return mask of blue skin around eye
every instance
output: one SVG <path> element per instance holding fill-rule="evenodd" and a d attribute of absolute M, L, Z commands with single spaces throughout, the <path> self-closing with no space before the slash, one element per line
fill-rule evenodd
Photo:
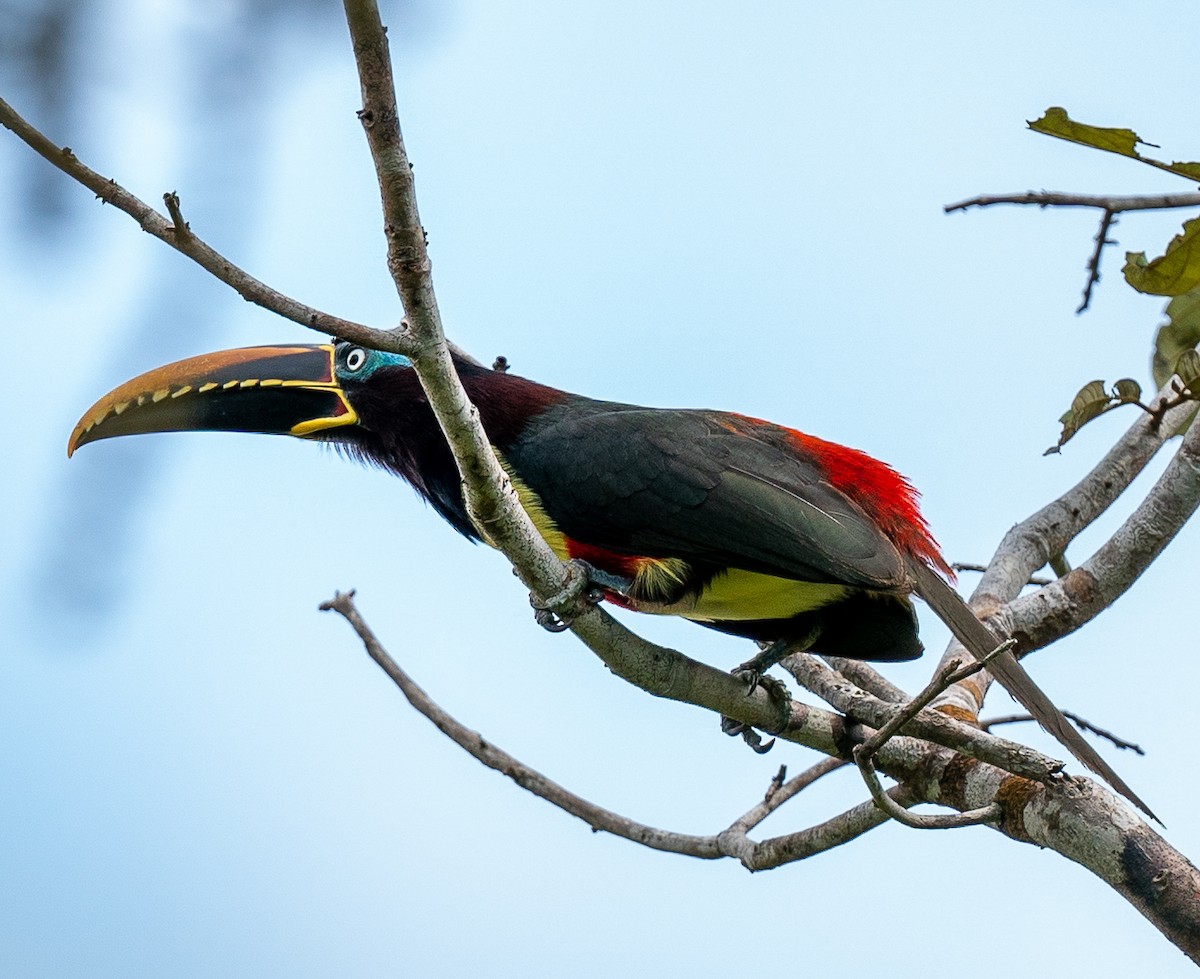
<path fill-rule="evenodd" d="M 411 367 L 411 359 L 401 354 L 371 350 L 366 350 L 367 360 L 363 366 L 356 371 L 351 371 L 345 366 L 344 358 L 338 357 L 336 372 L 340 378 L 352 378 L 359 381 L 365 381 L 378 369 L 385 366 Z"/>

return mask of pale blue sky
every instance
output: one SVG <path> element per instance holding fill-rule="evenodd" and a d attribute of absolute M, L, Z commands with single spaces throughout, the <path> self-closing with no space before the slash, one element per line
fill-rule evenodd
<path fill-rule="evenodd" d="M 598 834 L 477 765 L 409 709 L 340 620 L 315 610 L 336 588 L 358 587 L 361 609 L 403 665 L 447 710 L 555 780 L 631 817 L 683 832 L 716 832 L 754 803 L 782 762 L 795 774 L 814 758 L 791 746 L 758 759 L 698 710 L 655 700 L 615 678 L 570 637 L 543 634 L 501 558 L 461 541 L 402 484 L 298 440 L 190 434 L 105 442 L 64 458 L 73 422 L 102 392 L 149 366 L 223 346 L 309 339 L 310 335 L 247 304 L 76 186 L 61 191 L 68 226 L 34 237 L 20 207 L 30 152 L 3 133 L 0 162 L 0 312 L 11 342 L 0 548 L 0 974 L 25 976 L 720 975 L 756 968 L 918 975 L 927 956 L 964 963 L 973 976 L 1189 975 L 1185 961 L 1135 911 L 1082 869 L 982 828 L 931 835 L 888 825 L 847 847 L 766 875 L 656 853 Z M 1163 304 L 1125 288 L 1118 273 L 1123 249 L 1161 248 L 1183 215 L 1127 217 L 1091 313 L 1075 318 L 1095 216 L 1011 210 L 944 216 L 941 205 L 978 192 L 1042 188 L 1125 193 L 1186 189 L 1178 179 L 1028 132 L 1023 124 L 1057 103 L 1089 123 L 1132 126 L 1171 158 L 1200 159 L 1194 103 L 1181 83 L 1194 59 L 1195 14 L 1182 4 L 1023 4 L 460 3 L 418 5 L 411 20 L 387 3 L 403 118 L 448 331 L 483 360 L 503 352 L 518 372 L 581 393 L 651 404 L 723 407 L 765 417 L 874 452 L 912 477 L 950 560 L 985 561 L 1005 530 L 1083 474 L 1131 416 L 1105 418 L 1057 457 L 1041 458 L 1074 391 L 1091 377 L 1146 376 L 1150 338 Z M 230 3 L 97 2 L 72 131 L 50 135 L 148 200 L 177 189 L 194 230 L 255 274 L 305 302 L 378 326 L 397 321 L 349 47 L 337 16 L 249 30 Z M 1200 855 L 1194 784 L 1180 772 L 1194 731 L 1172 693 L 1195 683 L 1189 579 L 1200 537 L 1189 527 L 1129 595 L 1088 630 L 1038 654 L 1029 667 L 1056 700 L 1147 746 L 1147 758 L 1105 751 L 1188 854 Z M 770 835 L 816 823 L 864 797 L 855 775 L 840 772 L 764 825 Z M 744 644 L 682 623 L 636 620 L 643 632 L 723 667 L 745 659 Z M 224 68 L 202 58 L 212 35 L 236 38 Z M 886 670 L 911 690 L 927 678 L 930 661 Z M 940 652 L 945 630 L 927 619 L 926 644 Z M 1038 733 L 1012 732 L 1054 752 Z"/>

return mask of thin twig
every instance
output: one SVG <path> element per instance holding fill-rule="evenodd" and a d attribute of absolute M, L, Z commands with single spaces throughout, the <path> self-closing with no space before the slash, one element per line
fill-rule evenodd
<path fill-rule="evenodd" d="M 964 572 L 983 573 L 987 571 L 987 566 L 973 563 L 954 562 L 950 565 L 955 572 Z M 1028 579 L 1027 584 L 1031 586 L 1043 586 L 1050 583 L 1053 579 L 1044 577 L 1033 576 Z"/>
<path fill-rule="evenodd" d="M 173 229 L 177 243 L 192 237 L 189 224 L 185 220 L 182 214 L 180 200 L 177 192 L 173 191 L 164 193 L 163 199 L 173 224 Z"/>
<path fill-rule="evenodd" d="M 953 750 L 1011 773 L 1045 784 L 1053 783 L 1064 764 L 1025 745 L 985 733 L 938 710 L 920 710 L 912 717 L 905 714 L 905 705 L 885 701 L 866 692 L 807 654 L 792 654 L 781 660 L 781 664 L 803 687 L 848 716 L 858 719 L 876 729 L 884 728 L 898 716 L 906 716 L 903 733 Z"/>
<path fill-rule="evenodd" d="M 1095 246 L 1087 264 L 1088 275 L 1081 302 L 1076 311 L 1078 315 L 1089 307 L 1095 286 L 1100 282 L 1100 263 L 1104 246 L 1116 243 L 1108 236 L 1118 213 L 1139 210 L 1152 210 L 1200 206 L 1200 192 L 1159 195 L 1140 195 L 1126 196 L 1092 195 L 1042 191 L 1038 192 L 1030 191 L 1023 194 L 993 195 L 982 195 L 944 206 L 944 213 L 964 211 L 972 207 L 986 207 L 1000 204 L 1029 205 L 1043 207 L 1088 207 L 1101 209 L 1103 214 L 1095 241 Z"/>
<path fill-rule="evenodd" d="M 1111 732 L 1093 724 L 1079 715 L 1064 709 L 1063 714 L 1083 730 L 1110 741 L 1115 747 L 1124 750 L 1131 750 L 1139 755 L 1145 755 L 1146 751 L 1138 744 L 1124 739 Z M 1030 714 L 1009 714 L 988 719 L 980 723 L 981 730 L 989 730 L 994 727 L 1008 724 L 1028 722 L 1034 720 Z"/>
<path fill-rule="evenodd" d="M 869 738 L 855 749 L 856 753 L 863 752 L 872 755 L 912 720 L 942 692 L 950 686 L 981 671 L 992 658 L 1010 649 L 1013 644 L 1011 640 L 997 646 L 988 657 L 968 662 L 962 665 L 948 664 L 942 667 L 919 694 L 893 714 L 891 718 Z"/>
<path fill-rule="evenodd" d="M 823 759 L 793 778 L 780 784 L 773 782 L 772 789 L 763 800 L 732 823 L 726 832 L 739 832 L 744 834 L 758 825 L 781 806 L 824 776 L 849 764 L 845 759 L 831 757 Z"/>
<path fill-rule="evenodd" d="M 914 814 L 896 803 L 883 789 L 878 779 L 873 762 L 876 753 L 926 706 L 948 687 L 980 671 L 988 663 L 986 658 L 956 667 L 952 664 L 943 666 L 922 692 L 865 741 L 853 748 L 853 757 L 876 805 L 889 816 L 910 827 L 922 829 L 946 829 L 997 821 L 1003 812 L 998 802 L 976 810 L 953 814 Z M 993 657 L 1007 648 L 1002 644 L 993 651 Z"/>
<path fill-rule="evenodd" d="M 388 266 L 404 306 L 410 356 L 434 414 L 460 471 L 467 510 L 483 538 L 506 554 L 523 583 L 541 600 L 565 592 L 570 582 L 568 571 L 533 525 L 519 501 L 464 390 L 445 345 L 440 314 L 432 282 L 431 264 L 417 206 L 413 170 L 405 148 L 399 122 L 388 40 L 375 0 L 342 0 L 363 95 L 360 117 L 377 175 L 388 247 Z M 601 614 L 578 592 L 569 609 L 552 609 L 565 620 L 596 620 Z"/>
<path fill-rule="evenodd" d="M 1096 195 L 1043 191 L 1030 192 L 998 195 L 981 195 L 943 206 L 945 214 L 977 207 L 986 207 L 1001 204 L 1007 204 L 1046 207 L 1089 207 L 1102 209 L 1114 213 L 1139 210 L 1169 209 L 1200 206 L 1200 193 L 1193 192 L 1157 195 L 1128 195 L 1124 196 Z"/>
<path fill-rule="evenodd" d="M 863 746 L 857 746 L 854 752 L 856 762 L 876 806 L 884 813 L 904 825 L 918 829 L 950 829 L 982 824 L 999 822 L 1003 814 L 1002 806 L 995 802 L 980 808 L 957 813 L 920 814 L 912 813 L 898 803 L 881 786 L 873 764 L 872 755 L 858 750 Z"/>
<path fill-rule="evenodd" d="M 1082 729 L 1109 741 L 1116 747 L 1123 750 L 1131 750 L 1137 754 L 1143 756 L 1147 753 L 1140 745 L 1123 739 L 1111 732 L 1095 725 L 1073 712 L 1064 711 L 1064 714 Z"/>
<path fill-rule="evenodd" d="M 1086 310 L 1090 303 L 1094 288 L 1100 281 L 1100 265 L 1102 253 L 1105 245 L 1117 243 L 1108 237 L 1110 229 L 1116 222 L 1116 212 L 1106 208 L 1103 213 L 1098 232 L 1095 237 L 1095 246 L 1086 267 L 1088 275 L 1083 292 L 1082 300 L 1075 314 L 1080 314 Z"/>
<path fill-rule="evenodd" d="M 852 749 L 853 757 L 876 805 L 890 816 L 905 825 L 921 829 L 947 829 L 998 821 L 1003 809 L 997 802 L 976 810 L 952 814 L 914 814 L 896 803 L 883 789 L 876 774 L 873 759 L 878 751 L 923 709 L 948 687 L 978 672 L 995 656 L 1006 650 L 1007 644 L 1000 644 L 989 657 L 959 666 L 948 664 L 942 667 L 925 688 L 886 723 L 863 742 Z"/>

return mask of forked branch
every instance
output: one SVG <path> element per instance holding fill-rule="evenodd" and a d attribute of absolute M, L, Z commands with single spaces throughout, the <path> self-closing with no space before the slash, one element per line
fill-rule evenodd
<path fill-rule="evenodd" d="M 884 815 L 858 806 L 817 826 L 760 843 L 750 840 L 748 832 L 810 785 L 846 764 L 844 760 L 828 757 L 797 776 L 773 788 L 764 799 L 720 833 L 704 836 L 673 832 L 646 825 L 603 808 L 575 794 L 491 743 L 477 732 L 466 727 L 437 705 L 392 658 L 354 605 L 354 592 L 338 593 L 319 608 L 338 612 L 346 619 L 362 641 L 369 655 L 398 687 L 410 704 L 449 738 L 484 765 L 503 774 L 528 791 L 587 823 L 595 831 L 604 831 L 650 848 L 703 859 L 736 858 L 752 871 L 799 860 L 840 845 L 887 821 Z M 916 799 L 903 789 L 892 790 L 893 805 L 911 805 Z"/>
<path fill-rule="evenodd" d="M 1102 213 L 1094 247 L 1086 267 L 1088 273 L 1081 302 L 1075 313 L 1083 313 L 1090 304 L 1094 289 L 1100 279 L 1100 262 L 1105 246 L 1116 243 L 1108 235 L 1120 212 L 1200 207 L 1200 193 L 1191 192 L 1174 194 L 1121 196 L 1076 194 L 1044 191 L 1038 192 L 1030 191 L 1025 193 L 998 195 L 981 195 L 946 205 L 943 210 L 947 213 L 1004 204 L 1045 207 L 1082 207 L 1099 209 Z"/>

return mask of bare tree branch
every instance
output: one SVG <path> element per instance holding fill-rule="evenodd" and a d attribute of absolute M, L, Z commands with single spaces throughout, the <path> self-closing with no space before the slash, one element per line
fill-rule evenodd
<path fill-rule="evenodd" d="M 197 236 L 183 216 L 179 195 L 173 191 L 162 195 L 170 218 L 164 216 L 113 179 L 104 177 L 83 163 L 69 147 L 59 147 L 16 112 L 10 104 L 0 98 L 0 123 L 65 174 L 92 191 L 102 202 L 113 206 L 130 216 L 148 233 L 194 261 L 217 279 L 233 289 L 246 300 L 295 323 L 322 334 L 333 336 L 376 349 L 407 353 L 403 337 L 398 331 L 375 329 L 308 306 L 266 285 L 222 255 Z M 448 344 L 459 357 L 476 362 L 468 353 L 452 344 Z"/>
<path fill-rule="evenodd" d="M 1200 962 L 1200 909 L 1193 897 L 1200 888 L 1200 873 L 1102 788 L 1083 780 L 1072 780 L 1068 793 L 1047 793 L 1039 786 L 985 765 L 955 766 L 953 777 L 927 757 L 913 763 L 912 781 L 929 780 L 919 791 L 903 785 L 888 791 L 890 800 L 905 807 L 930 793 L 930 784 L 943 786 L 931 793 L 936 801 L 970 810 L 999 802 L 1002 815 L 997 827 L 1011 837 L 1050 847 L 1093 870 L 1133 903 L 1193 960 Z M 487 765 L 506 774 L 523 787 L 597 827 L 652 848 L 706 858 L 735 857 L 751 870 L 766 869 L 813 855 L 849 841 L 888 819 L 873 801 L 865 803 L 810 829 L 754 843 L 746 838 L 746 829 L 760 821 L 761 804 L 714 838 L 673 833 L 640 824 L 585 801 L 502 752 L 443 713 L 389 657 L 354 608 L 349 596 L 337 596 L 325 605 L 342 613 L 361 636 L 373 658 L 402 689 L 412 704 L 457 743 Z M 833 768 L 826 762 L 798 777 L 796 792 Z"/>
<path fill-rule="evenodd" d="M 904 734 L 944 746 L 1017 775 L 1042 783 L 1055 783 L 1064 764 L 1023 745 L 990 735 L 934 710 L 920 710 L 914 717 L 907 714 L 907 705 L 883 701 L 858 688 L 808 654 L 790 654 L 780 663 L 804 687 L 850 717 L 856 718 L 876 729 L 885 728 L 899 718 L 905 718 L 901 729 Z"/>
<path fill-rule="evenodd" d="M 767 816 L 823 776 L 847 764 L 842 760 L 828 757 L 786 783 L 720 833 L 709 837 L 678 833 L 645 825 L 589 802 L 511 756 L 465 726 L 439 707 L 391 657 L 358 611 L 351 593 L 338 593 L 319 607 L 341 613 L 358 635 L 370 656 L 399 688 L 409 703 L 451 740 L 488 767 L 500 772 L 524 789 L 588 823 L 594 831 L 604 831 L 652 849 L 705 859 L 736 858 L 753 871 L 800 860 L 844 844 L 887 820 L 873 803 L 865 803 L 811 828 L 756 844 L 746 834 Z M 888 793 L 893 805 L 910 806 L 917 799 L 899 786 Z"/>
<path fill-rule="evenodd" d="M 104 177 L 85 165 L 69 147 L 58 147 L 24 119 L 4 100 L 0 98 L 0 123 L 56 167 L 92 191 L 101 201 L 112 205 L 135 219 L 143 230 L 190 258 L 215 277 L 237 291 L 243 298 L 294 322 L 317 331 L 381 349 L 402 352 L 392 332 L 372 329 L 305 305 L 273 289 L 239 268 L 196 236 L 182 219 L 178 197 L 173 193 L 168 196 L 168 206 L 177 219 L 169 219 L 111 179 Z"/>
<path fill-rule="evenodd" d="M 721 834 L 719 838 L 722 847 L 751 871 L 772 869 L 790 863 L 800 861 L 843 845 L 888 822 L 890 818 L 872 801 L 866 801 L 828 820 L 804 830 L 772 838 L 756 843 L 747 839 L 743 833 L 733 827 Z M 898 806 L 908 807 L 919 801 L 903 785 L 888 790 L 887 795 Z"/>
<path fill-rule="evenodd" d="M 1185 435 L 1177 453 L 1143 501 L 1112 536 L 1094 554 L 1064 577 L 1035 592 L 1012 601 L 1001 614 L 1005 628 L 1019 641 L 1023 649 L 1037 649 L 1079 628 L 1117 600 L 1155 559 L 1200 506 L 1200 426 L 1193 426 Z"/>
<path fill-rule="evenodd" d="M 1042 207 L 1085 207 L 1101 209 L 1103 212 L 1093 251 L 1086 266 L 1088 274 L 1081 302 L 1075 311 L 1078 315 L 1089 307 L 1094 288 L 1100 282 L 1100 262 L 1105 245 L 1116 243 L 1108 236 L 1119 212 L 1166 209 L 1200 206 L 1200 192 L 1159 195 L 1110 196 L 1043 191 L 1039 192 L 1030 191 L 1022 194 L 994 195 L 981 195 L 944 206 L 944 213 L 968 210 L 973 207 L 986 207 L 1000 204 L 1027 205 Z"/>
<path fill-rule="evenodd" d="M 876 805 L 884 812 L 903 824 L 917 829 L 940 829 L 955 828 L 999 821 L 1003 813 L 1003 807 L 997 802 L 980 809 L 951 815 L 941 814 L 932 815 L 912 814 L 893 800 L 883 789 L 878 779 L 873 760 L 878 751 L 907 724 L 911 722 L 935 697 L 951 685 L 982 670 L 990 659 L 1007 649 L 1003 643 L 988 657 L 959 666 L 948 664 L 941 668 L 925 689 L 899 710 L 877 731 L 853 749 L 853 757 Z"/>
<path fill-rule="evenodd" d="M 589 824 L 594 831 L 605 831 L 651 848 L 706 859 L 724 857 L 715 836 L 703 837 L 667 831 L 636 822 L 590 802 L 566 789 L 489 742 L 478 733 L 461 724 L 436 704 L 391 657 L 357 610 L 351 593 L 337 592 L 332 599 L 321 604 L 320 609 L 336 611 L 346 619 L 361 639 L 369 655 L 393 681 L 414 708 L 433 723 L 440 731 L 483 764 L 510 778 L 523 788 Z"/>
<path fill-rule="evenodd" d="M 862 661 L 833 657 L 822 657 L 829 666 L 839 673 L 853 684 L 883 700 L 892 703 L 907 703 L 909 699 L 908 694 L 885 678 L 868 664 Z"/>
<path fill-rule="evenodd" d="M 951 829 L 999 822 L 1003 815 L 1003 807 L 998 803 L 991 803 L 984 807 L 951 814 L 927 814 L 909 813 L 904 806 L 899 805 L 882 787 L 873 764 L 873 756 L 860 745 L 855 750 L 854 755 L 857 766 L 870 792 L 873 803 L 886 815 L 911 828 L 920 829 Z"/>
<path fill-rule="evenodd" d="M 1034 572 L 1048 564 L 1056 564 L 1069 573 L 1064 553 L 1071 541 L 1102 515 L 1127 488 L 1165 443 L 1169 434 L 1185 421 L 1191 409 L 1180 405 L 1168 411 L 1158 426 L 1147 415 L 1140 415 L 1089 473 L 1072 488 L 1008 531 L 983 573 L 968 603 L 981 619 L 1007 615 L 1009 603 L 1018 598 Z M 992 677 L 985 672 L 952 687 L 935 703 L 938 710 L 947 711 L 965 721 L 977 716 Z M 951 641 L 941 659 L 943 664 L 960 657 L 963 651 L 956 639 Z M 1157 394 L 1152 404 L 1156 406 L 1172 395 L 1170 381 Z M 1023 656 L 1039 647 L 1021 644 L 1016 653 Z M 1047 586 L 1060 587 L 1065 575 Z M 1005 634 L 1013 634 L 1005 621 L 1001 622 Z M 1036 592 L 1026 597 L 1033 599 L 1042 592 Z"/>
<path fill-rule="evenodd" d="M 1065 552 L 1070 542 L 1107 510 L 1124 492 L 1167 440 L 1171 432 L 1186 419 L 1191 409 L 1182 405 L 1169 411 L 1157 428 L 1149 416 L 1139 415 L 1115 444 L 1082 480 L 1064 494 L 1012 528 L 1002 540 L 972 595 L 970 604 L 978 612 L 986 613 L 1005 604 L 1018 596 L 1034 572 Z M 1169 382 L 1154 398 L 1152 407 L 1171 395 Z"/>
<path fill-rule="evenodd" d="M 1200 206 L 1200 193 L 1193 192 L 1157 195 L 1094 195 L 1044 191 L 999 195 L 981 195 L 943 206 L 945 213 L 964 211 L 972 207 L 986 207 L 1001 204 L 1026 205 L 1042 207 L 1086 207 L 1097 208 L 1113 213 L 1129 211 L 1168 209 Z"/>
<path fill-rule="evenodd" d="M 607 615 L 585 601 L 583 582 L 556 557 L 524 511 L 479 422 L 478 415 L 466 395 L 447 350 L 430 273 L 431 265 L 417 207 L 412 167 L 406 153 L 400 129 L 387 38 L 375 0 L 343 0 L 359 76 L 364 108 L 359 113 L 376 168 L 388 245 L 388 265 L 405 308 L 405 353 L 411 357 L 431 406 L 460 470 L 468 512 L 482 536 L 508 556 L 523 583 L 565 621 L 576 623 L 576 632 L 593 648 L 620 635 L 614 623 L 599 623 Z"/>

